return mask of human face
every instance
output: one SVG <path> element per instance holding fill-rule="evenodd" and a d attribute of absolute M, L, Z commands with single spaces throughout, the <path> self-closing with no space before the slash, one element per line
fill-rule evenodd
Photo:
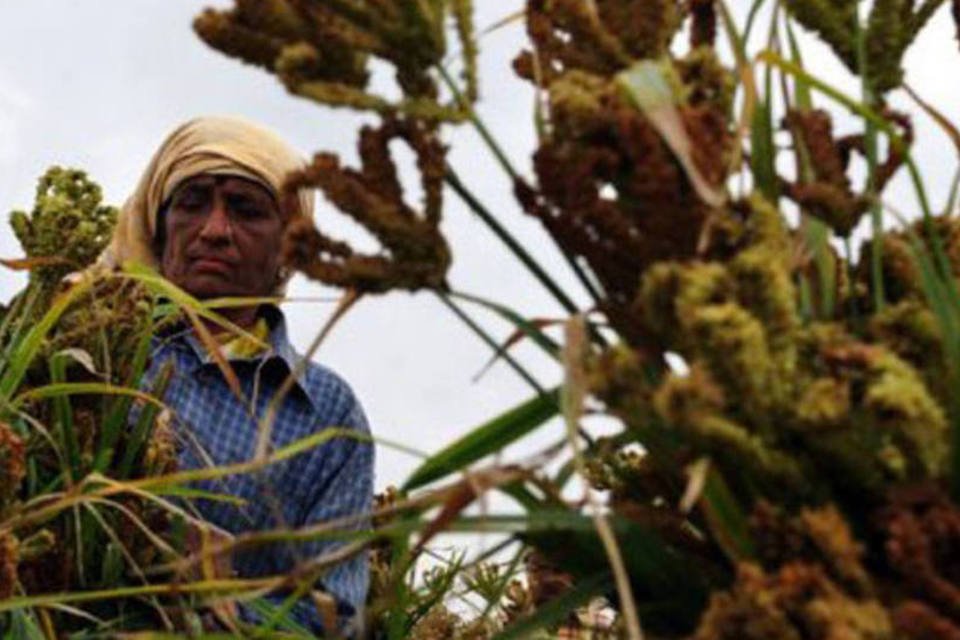
<path fill-rule="evenodd" d="M 260 184 L 244 178 L 233 176 L 199 175 L 186 180 L 177 187 L 171 196 L 164 220 L 165 239 L 161 261 L 161 272 L 169 280 L 191 294 L 201 299 L 232 296 L 263 296 L 273 293 L 277 280 L 283 223 L 275 197 Z"/>

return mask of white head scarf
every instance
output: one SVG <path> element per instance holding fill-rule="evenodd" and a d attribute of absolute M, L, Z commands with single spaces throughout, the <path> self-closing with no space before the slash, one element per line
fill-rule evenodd
<path fill-rule="evenodd" d="M 159 209 L 180 183 L 199 174 L 232 175 L 256 181 L 269 190 L 279 201 L 284 180 L 289 172 L 301 169 L 306 161 L 273 132 L 241 118 L 214 116 L 191 119 L 175 129 L 164 141 L 154 155 L 142 176 L 136 189 L 123 206 L 110 244 L 99 257 L 98 264 L 111 268 L 132 260 L 158 270 L 159 262 L 154 243 Z M 298 193 L 300 215 L 313 218 L 313 198 L 309 190 Z"/>

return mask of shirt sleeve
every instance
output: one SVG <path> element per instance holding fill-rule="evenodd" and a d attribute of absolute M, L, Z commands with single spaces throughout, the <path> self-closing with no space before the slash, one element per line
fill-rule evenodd
<path fill-rule="evenodd" d="M 344 530 L 361 531 L 370 527 L 373 491 L 374 448 L 365 416 L 361 407 L 345 383 L 343 389 L 345 397 L 337 417 L 330 421 L 330 427 L 351 429 L 358 437 L 339 437 L 334 441 L 341 455 L 326 459 L 334 468 L 324 475 L 324 481 L 317 488 L 301 526 L 307 526 L 354 516 L 361 516 L 346 526 Z M 368 552 L 364 551 L 329 568 L 321 577 L 317 586 L 335 598 L 341 627 L 340 632 L 348 636 L 350 629 L 359 630 L 369 584 L 369 561 Z M 356 539 L 345 538 L 313 541 L 302 545 L 298 555 L 306 559 L 319 558 Z M 294 614 L 301 623 L 316 630 L 320 620 L 314 606 L 309 601 L 302 601 L 294 608 Z"/>

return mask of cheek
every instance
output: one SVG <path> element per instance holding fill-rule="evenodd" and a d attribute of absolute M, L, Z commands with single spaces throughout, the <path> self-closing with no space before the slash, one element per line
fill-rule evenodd
<path fill-rule="evenodd" d="M 179 225 L 170 220 L 166 224 L 166 236 L 160 262 L 160 269 L 162 274 L 169 279 L 174 280 L 185 271 L 185 251 L 186 243 L 185 239 L 189 237 L 189 230 L 181 224 Z"/>
<path fill-rule="evenodd" d="M 272 289 L 279 266 L 282 228 L 277 226 L 265 228 L 258 233 L 251 233 L 240 248 L 247 269 L 248 277 L 260 284 L 260 288 Z"/>

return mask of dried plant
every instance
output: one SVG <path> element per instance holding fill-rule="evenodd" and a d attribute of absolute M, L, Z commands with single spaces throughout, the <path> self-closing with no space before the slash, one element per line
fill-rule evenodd
<path fill-rule="evenodd" d="M 640 332 L 629 310 L 643 270 L 656 261 L 697 254 L 707 220 L 716 217 L 716 203 L 703 202 L 686 168 L 676 163 L 673 149 L 625 91 L 619 74 L 635 55 L 661 56 L 679 25 L 679 9 L 672 3 L 597 3 L 597 13 L 574 21 L 575 11 L 589 11 L 587 3 L 529 3 L 527 10 L 528 24 L 535 50 L 522 54 L 514 63 L 520 75 L 545 86 L 550 127 L 533 157 L 539 188 L 535 190 L 521 180 L 516 186 L 517 195 L 525 210 L 539 218 L 564 250 L 585 260 L 602 285 L 604 310 L 622 333 L 639 340 Z M 693 168 L 711 188 L 719 188 L 727 178 L 734 144 L 727 123 L 732 99 L 732 78 L 709 47 L 700 47 L 681 59 L 669 59 L 655 68 L 667 88 L 666 109 L 673 109 L 691 148 Z M 619 57 L 611 54 L 604 61 L 588 60 L 585 52 L 602 52 L 599 42 L 608 42 L 610 51 L 624 49 Z M 559 39 L 557 24 L 568 34 Z"/>
<path fill-rule="evenodd" d="M 200 37 L 217 50 L 274 73 L 291 93 L 328 105 L 375 111 L 385 116 L 402 113 L 430 120 L 459 120 L 465 117 L 464 106 L 459 97 L 442 103 L 436 69 L 448 53 L 447 18 L 454 20 L 463 63 L 464 101 L 471 102 L 477 98 L 475 48 L 470 0 L 405 0 L 390 2 L 373 0 L 321 2 L 306 0 L 238 0 L 231 10 L 208 9 L 195 20 L 194 27 Z M 392 65 L 402 97 L 394 101 L 368 91 L 371 62 L 375 59 Z"/>
<path fill-rule="evenodd" d="M 960 228 L 953 217 L 932 214 L 913 152 L 910 117 L 887 108 L 884 95 L 903 84 L 903 55 L 943 0 L 877 0 L 862 19 L 853 0 L 787 0 L 771 14 L 770 49 L 757 58 L 771 74 L 766 87 L 754 82 L 751 56 L 722 4 L 709 0 L 527 0 L 523 19 L 530 42 L 513 67 L 543 98 L 530 178 L 502 159 L 524 211 L 538 219 L 587 284 L 597 306 L 570 325 L 592 322 L 564 352 L 567 377 L 561 392 L 546 391 L 531 378 L 537 394 L 427 459 L 401 490 L 378 499 L 368 620 L 375 633 L 410 638 L 489 638 L 503 631 L 571 637 L 637 636 L 634 618 L 656 638 L 870 640 L 960 637 L 960 507 L 960 395 Z M 204 12 L 195 29 L 212 47 L 273 72 L 292 92 L 325 104 L 374 111 L 380 123 L 360 130 L 358 169 L 325 152 L 289 178 L 284 198 L 314 188 L 379 240 L 380 252 L 364 255 L 300 219 L 292 219 L 284 246 L 285 263 L 319 281 L 363 293 L 428 289 L 448 294 L 451 251 L 440 229 L 443 180 L 464 194 L 447 165 L 440 126 L 468 118 L 487 135 L 471 105 L 477 96 L 471 7 L 467 1 L 237 0 L 231 10 Z M 43 527 L 9 533 L 0 525 L 0 594 L 74 585 L 75 574 L 39 575 L 38 561 L 74 567 L 61 549 L 69 528 Z M 501 450 L 562 411 L 572 453 L 557 474 L 544 468 L 560 445 L 531 461 L 465 473 L 464 479 L 431 492 L 411 493 Z M 5 416 L 0 443 L 0 490 L 0 517 L 19 509 L 29 465 L 55 465 L 23 425 Z M 449 552 L 423 566 L 428 540 L 447 527 L 483 529 L 499 524 L 523 547 L 509 564 Z M 797 22 L 816 34 L 863 83 L 863 101 L 848 98 L 804 69 L 789 28 Z M 124 325 L 86 306 L 51 335 L 49 356 L 106 332 L 110 343 L 123 344 Z M 923 220 L 894 230 L 884 228 L 886 188 L 904 166 L 914 179 Z M 488 302 L 517 332 L 496 351 L 501 357 L 522 335 L 557 358 L 549 321 L 524 319 L 506 305 Z M 415 205 L 405 196 L 389 146 L 399 140 L 413 150 L 424 198 Z M 523 514 L 469 516 L 468 505 L 496 487 L 518 502 Z M 97 406 L 70 401 L 82 453 L 97 442 Z M 463 50 L 463 89 L 440 90 L 450 31 Z M 392 66 L 400 96 L 393 101 L 367 91 L 374 61 Z M 133 474 L 167 468 L 169 449 L 161 425 Z M 859 131 L 838 136 L 830 109 L 813 101 L 815 91 L 853 111 Z M 142 308 L 112 288 L 98 294 L 135 326 Z M 491 225 L 542 283 L 560 289 L 501 226 Z M 736 69 L 727 68 L 714 46 L 720 17 L 734 47 Z M 598 412 L 617 420 L 616 434 L 594 439 L 586 424 Z M 57 421 L 60 409 L 38 402 L 25 407 L 36 421 Z M 876 234 L 856 246 L 854 232 L 869 214 Z M 578 473 L 591 490 L 578 500 L 566 482 Z M 481 615 L 470 617 L 457 608 L 460 596 L 480 603 Z M 591 622 L 597 607 L 613 612 L 606 627 Z M 861 158 L 867 170 L 862 186 L 853 182 Z M 94 371 L 106 371 L 114 357 L 94 360 Z M 575 314 L 573 296 L 557 296 Z M 30 384 L 49 382 L 40 368 Z M 797 169 L 784 176 L 787 153 Z"/>
<path fill-rule="evenodd" d="M 365 127 L 361 132 L 358 147 L 362 163 L 360 171 L 341 167 L 337 156 L 327 153 L 317 154 L 307 168 L 288 177 L 286 193 L 295 199 L 298 192 L 305 188 L 318 188 L 340 210 L 351 217 L 375 236 L 382 246 L 382 251 L 374 255 L 357 254 L 348 244 L 328 238 L 305 217 L 291 220 L 284 238 L 283 262 L 312 278 L 331 285 L 352 288 L 360 292 L 376 293 L 397 289 L 444 288 L 446 272 L 450 263 L 450 252 L 440 229 L 445 150 L 438 140 L 435 131 L 419 122 L 388 119 L 379 128 Z M 397 139 L 403 140 L 416 155 L 424 199 L 420 212 L 406 203 L 396 167 L 390 153 L 390 142 Z"/>
<path fill-rule="evenodd" d="M 786 0 L 785 5 L 797 21 L 815 33 L 832 48 L 834 52 L 853 74 L 860 74 L 862 69 L 857 47 L 860 29 L 864 40 L 866 79 L 874 91 L 883 94 L 899 86 L 903 78 L 902 60 L 905 52 L 937 9 L 943 4 L 943 0 L 882 0 L 873 4 L 865 25 L 858 25 L 858 3 L 848 0 Z"/>

